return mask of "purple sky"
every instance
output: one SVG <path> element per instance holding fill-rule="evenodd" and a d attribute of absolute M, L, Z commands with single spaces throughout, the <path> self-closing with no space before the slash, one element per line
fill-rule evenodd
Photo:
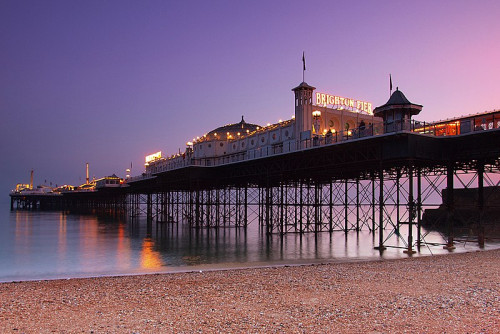
<path fill-rule="evenodd" d="M 388 100 L 388 75 L 392 72 L 394 87 L 398 86 L 412 102 L 425 105 L 418 119 L 429 121 L 500 108 L 500 19 L 500 1 L 494 1 L 123 1 L 36 1 L 2 0 L 0 4 L 0 131 L 1 141 L 0 192 L 6 194 L 17 182 L 29 182 L 29 170 L 35 169 L 35 184 L 46 182 L 78 184 L 85 180 L 85 161 L 90 163 L 92 175 L 99 177 L 115 173 L 121 176 L 132 161 L 134 166 L 133 174 L 142 173 L 144 156 L 159 150 L 170 154 L 185 147 L 185 142 L 218 126 L 239 121 L 244 114 L 247 122 L 264 124 L 290 118 L 293 113 L 293 94 L 290 89 L 302 82 L 302 51 L 306 52 L 306 81 L 322 92 L 370 101 L 377 107 Z"/>

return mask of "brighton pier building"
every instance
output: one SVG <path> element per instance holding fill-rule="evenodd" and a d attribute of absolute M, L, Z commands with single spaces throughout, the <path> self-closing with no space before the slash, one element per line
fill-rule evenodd
<path fill-rule="evenodd" d="M 401 91 L 396 90 L 385 105 L 374 109 L 369 102 L 322 93 L 315 92 L 316 88 L 303 82 L 293 89 L 295 112 L 293 118 L 264 126 L 248 123 L 242 117 L 240 122 L 219 127 L 188 143 L 185 151 L 169 156 L 163 156 L 160 152 L 147 156 L 145 163 L 146 169 L 143 177 L 170 170 L 194 165 L 203 166 L 214 166 L 251 159 L 258 159 L 273 155 L 311 148 L 317 146 L 334 144 L 347 140 L 359 139 L 364 137 L 402 130 L 409 130 L 411 122 L 411 116 L 418 114 L 423 106 L 410 103 Z"/>

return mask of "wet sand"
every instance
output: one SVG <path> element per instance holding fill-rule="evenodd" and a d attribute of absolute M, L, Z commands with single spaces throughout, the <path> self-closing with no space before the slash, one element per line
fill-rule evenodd
<path fill-rule="evenodd" d="M 382 261 L 249 269 L 151 275 L 5 283 L 0 283 L 0 328 L 2 333 L 44 333 L 48 332 L 77 333 L 228 332 L 302 332 L 399 333 L 500 333 L 500 250 L 478 252 Z"/>

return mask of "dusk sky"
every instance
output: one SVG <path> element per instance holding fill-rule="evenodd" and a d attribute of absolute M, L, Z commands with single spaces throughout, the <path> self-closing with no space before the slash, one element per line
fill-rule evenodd
<path fill-rule="evenodd" d="M 29 171 L 35 169 L 35 183 L 78 184 L 85 182 L 85 163 L 89 162 L 92 176 L 100 177 L 115 173 L 122 177 L 132 161 L 134 176 L 143 172 L 144 156 L 161 150 L 168 155 L 184 149 L 186 142 L 221 125 L 240 121 L 242 115 L 251 123 L 264 124 L 291 118 L 294 109 L 292 89 L 302 81 L 302 51 L 306 56 L 305 81 L 322 92 L 368 101 L 377 106 L 384 104 L 389 98 L 389 74 L 410 101 L 424 106 L 418 120 L 432 121 L 500 108 L 500 1 L 127 1 L 37 1 L 1 0 L 0 5 L 0 157 L 0 191 L 8 203 L 7 192 L 18 183 L 29 183 Z"/>

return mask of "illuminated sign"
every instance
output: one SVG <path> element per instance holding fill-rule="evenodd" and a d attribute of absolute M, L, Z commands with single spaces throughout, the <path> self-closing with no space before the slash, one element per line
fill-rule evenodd
<path fill-rule="evenodd" d="M 373 116 L 372 104 L 368 102 L 359 100 L 326 94 L 324 93 L 316 93 L 316 105 L 321 106 L 325 106 L 329 105 L 344 108 L 348 108 L 351 110 L 359 112 L 363 112 Z"/>
<path fill-rule="evenodd" d="M 159 152 L 157 152 L 153 154 L 149 155 L 145 157 L 145 162 L 147 163 L 160 159 L 162 157 L 161 152 L 160 150 Z"/>

